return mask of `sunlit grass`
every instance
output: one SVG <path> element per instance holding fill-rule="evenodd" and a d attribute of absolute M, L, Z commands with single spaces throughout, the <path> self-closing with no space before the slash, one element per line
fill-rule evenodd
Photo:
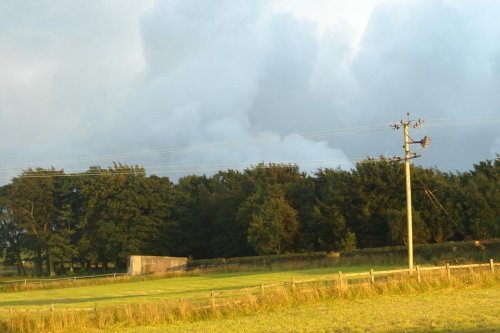
<path fill-rule="evenodd" d="M 212 291 L 216 292 L 231 289 L 237 289 L 260 284 L 268 284 L 288 282 L 292 279 L 303 279 L 332 274 L 336 274 L 339 270 L 345 272 L 367 272 L 371 267 L 358 266 L 356 267 L 336 267 L 301 270 L 293 270 L 278 272 L 240 272 L 205 274 L 203 275 L 150 280 L 78 287 L 72 287 L 68 282 L 68 287 L 48 290 L 41 290 L 0 293 L 0 316 L 4 315 L 9 308 L 34 308 L 54 304 L 54 308 L 83 307 L 94 307 L 96 303 L 101 306 L 110 305 L 116 303 L 163 300 L 176 300 L 180 298 L 187 298 L 201 296 L 205 297 Z M 393 268 L 386 266 L 372 267 L 378 271 Z"/>
<path fill-rule="evenodd" d="M 173 332 L 339 332 L 455 332 L 459 333 L 472 332 L 500 332 L 500 289 L 499 285 L 482 289 L 473 288 L 449 289 L 406 295 L 379 295 L 371 297 L 350 299 L 326 299 L 316 303 L 275 309 L 268 309 L 251 314 L 222 318 L 213 318 L 201 321 L 184 321 L 156 327 L 136 327 L 125 332 L 150 333 Z"/>
<path fill-rule="evenodd" d="M 445 316 L 436 317 L 436 321 L 424 321 L 425 318 L 435 316 L 438 307 L 457 307 L 464 303 L 470 308 L 468 316 L 476 310 L 469 307 L 475 305 L 482 307 L 482 315 L 474 318 L 482 318 L 483 326 L 478 326 L 477 319 L 472 327 L 485 327 L 489 329 L 498 325 L 500 273 L 492 274 L 490 270 L 483 270 L 458 272 L 449 278 L 446 274 L 423 274 L 420 282 L 416 277 L 405 274 L 395 275 L 388 278 L 379 278 L 373 286 L 367 279 L 349 285 L 337 282 L 327 284 L 320 282 L 296 284 L 295 288 L 288 284 L 266 289 L 264 293 L 247 293 L 231 299 L 214 298 L 213 304 L 207 296 L 204 303 L 197 303 L 188 298 L 182 298 L 177 301 L 142 300 L 138 302 L 115 303 L 89 310 L 66 311 L 62 310 L 35 312 L 15 311 L 11 313 L 8 319 L 3 321 L 3 330 L 10 332 L 54 332 L 99 331 L 120 332 L 127 328 L 133 328 L 130 332 L 162 332 L 166 330 L 181 331 L 214 331 L 212 325 L 216 325 L 221 332 L 230 331 L 304 331 L 311 327 L 315 330 L 324 329 L 342 332 L 361 331 L 383 332 L 394 326 L 394 332 L 409 330 L 460 327 L 461 321 L 466 321 L 468 317 L 454 321 L 452 311 Z M 323 303 L 330 304 L 339 311 L 331 314 L 331 322 L 319 319 L 325 316 L 330 316 L 329 311 L 319 316 L 305 310 L 304 314 L 296 313 L 291 315 L 305 322 L 302 326 L 285 322 L 274 314 L 280 311 L 288 312 L 305 305 L 312 306 Z M 449 301 L 445 299 L 435 304 L 435 308 L 425 308 L 426 301 L 432 303 L 434 299 L 450 295 L 455 297 L 462 292 L 470 292 L 469 296 Z M 470 296 L 482 288 L 492 291 L 481 301 L 473 301 L 474 297 Z M 412 312 L 408 303 L 413 299 L 420 300 L 423 294 L 424 298 Z M 362 312 L 357 312 L 357 306 L 364 307 L 369 311 L 364 318 Z M 225 278 L 230 281 L 236 277 L 226 276 L 222 279 L 212 276 L 213 281 L 221 281 Z M 244 318 L 254 316 L 253 324 L 246 323 Z M 145 325 L 159 326 L 158 331 L 153 328 L 139 328 Z M 463 308 L 458 308 L 458 315 L 467 314 Z M 228 322 L 227 328 L 213 323 Z M 401 314 L 407 315 L 408 320 L 401 322 Z M 243 320 L 239 327 L 231 320 Z M 263 320 L 255 320 L 263 315 Z M 488 295 L 493 295 L 492 300 Z"/>

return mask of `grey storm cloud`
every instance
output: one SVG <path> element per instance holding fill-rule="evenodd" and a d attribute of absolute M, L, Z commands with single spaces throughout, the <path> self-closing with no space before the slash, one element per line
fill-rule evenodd
<path fill-rule="evenodd" d="M 361 47 L 352 65 L 352 71 L 360 87 L 359 110 L 371 120 L 389 115 L 393 116 L 407 112 L 425 118 L 459 119 L 477 117 L 492 117 L 500 115 L 500 97 L 498 93 L 498 74 L 495 70 L 493 57 L 500 50 L 500 25 L 496 18 L 500 11 L 499 2 L 433 1 L 418 1 L 407 4 L 388 3 L 379 7 L 373 14 L 362 40 Z M 434 146 L 427 154 L 426 163 L 450 170 L 465 169 L 472 163 L 493 155 L 493 151 L 499 152 L 499 145 L 494 143 L 500 133 L 497 121 L 497 125 L 427 128 L 434 138 Z"/>
<path fill-rule="evenodd" d="M 109 164 L 113 161 L 142 164 L 153 172 L 174 178 L 197 171 L 210 173 L 219 168 L 243 167 L 260 162 L 296 161 L 307 171 L 323 166 L 350 168 L 358 157 L 401 154 L 402 134 L 390 130 L 389 124 L 404 117 L 407 112 L 431 120 L 416 136 L 431 135 L 434 143 L 417 163 L 447 170 L 464 170 L 481 160 L 494 157 L 500 150 L 499 118 L 500 56 L 500 4 L 495 1 L 387 1 L 374 8 L 360 40 L 354 44 L 350 26 L 342 22 L 329 22 L 324 28 L 312 19 L 300 18 L 288 10 L 270 11 L 269 1 L 171 1 L 144 2 L 126 1 L 80 2 L 1 2 L 0 9 L 0 126 L 4 139 L 0 141 L 1 176 L 9 178 L 28 166 L 47 165 L 69 169 Z M 459 124 L 433 123 L 432 119 L 460 120 Z M 494 122 L 468 123 L 472 118 L 491 118 Z M 338 133 L 332 130 L 352 128 Z"/>

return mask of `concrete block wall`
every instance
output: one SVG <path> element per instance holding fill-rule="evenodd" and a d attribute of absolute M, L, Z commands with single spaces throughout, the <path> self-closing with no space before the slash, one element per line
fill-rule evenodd
<path fill-rule="evenodd" d="M 149 256 L 133 255 L 128 257 L 128 274 L 131 275 L 149 274 L 151 273 L 166 272 L 173 269 L 184 269 L 187 265 L 187 258 L 183 257 Z"/>

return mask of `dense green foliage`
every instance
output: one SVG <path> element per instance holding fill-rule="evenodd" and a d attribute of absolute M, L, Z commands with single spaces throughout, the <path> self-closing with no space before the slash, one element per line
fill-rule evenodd
<path fill-rule="evenodd" d="M 110 168 L 93 167 L 81 174 L 65 174 L 61 169 L 28 169 L 0 189 L 0 252 L 6 260 L 16 264 L 21 275 L 26 273 L 21 259 L 32 259 L 36 274 L 56 274 L 75 267 L 90 269 L 98 267 L 105 269 L 111 264 L 122 269 L 129 254 L 189 256 L 196 258 L 228 257 L 297 252 L 352 250 L 356 248 L 402 245 L 406 243 L 406 220 L 403 166 L 382 160 L 359 162 L 353 170 L 321 169 L 311 176 L 302 172 L 294 165 L 260 165 L 241 171 L 220 171 L 211 177 L 190 175 L 182 178 L 175 184 L 165 177 L 147 176 L 142 167 L 117 164 Z M 414 167 L 412 171 L 414 238 L 415 243 L 431 243 L 500 237 L 499 159 L 480 162 L 469 172 L 447 173 L 431 168 Z"/>

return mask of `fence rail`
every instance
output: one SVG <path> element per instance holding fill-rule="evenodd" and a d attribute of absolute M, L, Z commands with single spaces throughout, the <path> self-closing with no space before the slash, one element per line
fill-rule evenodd
<path fill-rule="evenodd" d="M 370 270 L 369 272 L 345 273 L 340 272 L 311 279 L 293 280 L 295 284 L 318 282 L 335 281 L 341 279 L 351 280 L 370 277 L 373 283 L 375 276 L 384 276 L 405 273 L 411 274 L 425 271 L 444 270 L 448 272 L 448 275 L 451 269 L 465 269 L 485 267 L 489 267 L 493 272 L 495 266 L 499 266 L 500 263 L 495 263 L 491 258 L 489 262 L 490 263 L 478 264 L 452 265 L 421 267 L 417 265 L 413 270 L 407 269 L 402 269 L 379 271 Z M 83 280 L 88 279 L 125 276 L 129 276 L 129 273 L 111 273 L 109 274 L 79 276 L 59 278 L 29 279 L 23 279 L 0 281 L 0 285 L 13 284 L 41 284 L 55 282 Z M 260 284 L 243 288 L 244 289 L 252 288 L 273 287 L 284 284 L 282 283 L 276 283 L 274 284 Z M 217 267 L 220 265 L 207 265 L 203 267 Z M 196 268 L 185 268 L 184 271 L 189 271 Z M 179 271 L 177 270 L 169 270 L 169 272 Z"/>
<path fill-rule="evenodd" d="M 113 273 L 109 274 L 92 275 L 82 276 L 78 276 L 58 278 L 23 279 L 13 280 L 0 281 L 0 285 L 5 284 L 23 284 L 25 285 L 29 283 L 32 284 L 38 284 L 54 282 L 69 281 L 73 281 L 86 279 L 99 278 L 111 277 L 126 276 L 129 274 L 127 273 Z"/>
<path fill-rule="evenodd" d="M 453 270 L 460 270 L 467 269 L 471 274 L 474 268 L 489 268 L 490 273 L 495 274 L 495 266 L 500 266 L 500 263 L 495 263 L 491 258 L 489 263 L 481 264 L 452 265 L 424 267 L 417 266 L 413 269 L 403 269 L 379 271 L 371 270 L 367 272 L 347 273 L 340 272 L 311 279 L 305 279 L 297 280 L 292 278 L 290 281 L 278 283 L 266 284 L 257 284 L 239 288 L 223 290 L 217 292 L 211 291 L 209 295 L 198 295 L 177 300 L 181 302 L 188 300 L 195 303 L 199 303 L 201 307 L 213 308 L 229 304 L 230 303 L 222 303 L 221 300 L 231 300 L 230 304 L 236 304 L 242 301 L 234 298 L 247 294 L 257 294 L 264 295 L 266 291 L 271 288 L 281 287 L 288 288 L 292 291 L 296 291 L 296 286 L 300 284 L 332 282 L 342 286 L 346 287 L 348 280 L 353 280 L 363 278 L 368 278 L 372 285 L 375 283 L 376 276 L 380 277 L 401 274 L 415 274 L 419 283 L 421 282 L 421 273 L 427 271 L 435 271 L 440 270 L 447 273 L 449 279 Z M 95 307 L 63 308 L 56 311 L 97 311 L 97 303 Z M 126 273 L 114 273 L 109 274 L 75 277 L 81 279 L 85 278 L 106 277 L 115 277 L 119 275 L 126 275 Z M 22 312 L 33 312 L 46 311 L 46 308 L 31 308 L 22 310 L 14 310 Z M 68 280 L 68 278 L 61 278 L 57 279 L 42 279 L 42 281 L 53 281 Z M 24 280 L 3 281 L 5 282 L 17 283 L 26 281 Z M 49 311 L 55 311 L 54 304 L 50 304 Z M 220 303 L 215 303 L 217 299 Z M 309 291 L 304 289 L 300 291 Z"/>

